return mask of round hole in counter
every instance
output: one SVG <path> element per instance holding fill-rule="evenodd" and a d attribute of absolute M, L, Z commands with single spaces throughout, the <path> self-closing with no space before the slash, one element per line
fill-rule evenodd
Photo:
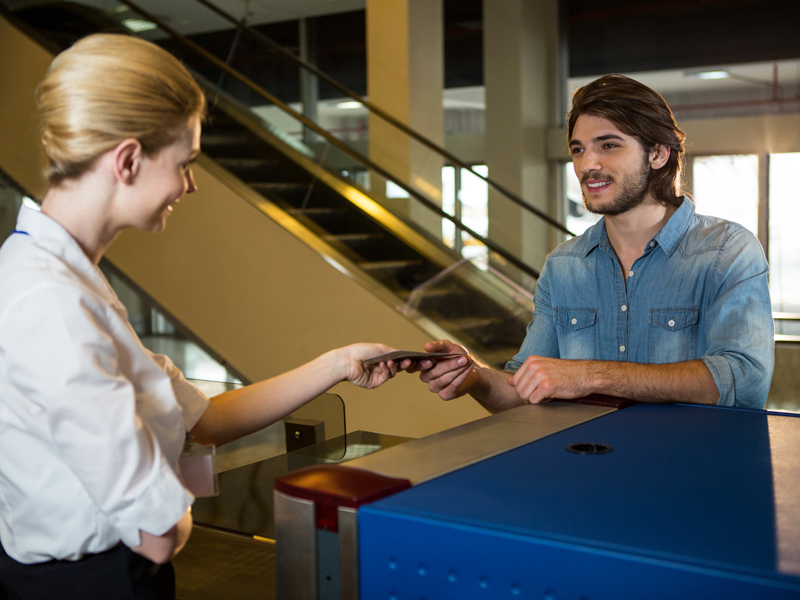
<path fill-rule="evenodd" d="M 574 443 L 576 444 L 571 444 L 565 447 L 566 450 L 573 453 L 582 454 L 604 454 L 614 451 L 613 447 L 605 444 L 595 443 Z"/>

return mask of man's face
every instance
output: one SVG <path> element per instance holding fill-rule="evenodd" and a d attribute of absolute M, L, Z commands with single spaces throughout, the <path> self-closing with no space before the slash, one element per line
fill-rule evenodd
<path fill-rule="evenodd" d="M 622 132 L 610 121 L 604 118 L 585 114 L 576 119 L 570 144 L 576 174 L 580 181 L 586 209 L 597 214 L 618 215 L 637 207 L 648 197 L 648 184 L 651 170 L 650 161 L 638 139 Z"/>

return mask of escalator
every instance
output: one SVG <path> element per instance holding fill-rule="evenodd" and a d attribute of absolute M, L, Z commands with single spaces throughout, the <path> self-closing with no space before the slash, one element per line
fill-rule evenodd
<path fill-rule="evenodd" d="M 208 170 L 234 189 L 246 189 L 249 202 L 271 216 L 277 211 L 317 238 L 312 245 L 319 253 L 336 255 L 351 277 L 372 290 L 379 290 L 382 299 L 433 337 L 444 335 L 461 343 L 490 364 L 501 367 L 518 349 L 530 317 L 532 290 L 539 272 L 495 242 L 479 235 L 454 216 L 445 213 L 414 181 L 413 175 L 398 176 L 363 155 L 362 148 L 337 137 L 228 64 L 235 48 L 231 48 L 227 62 L 207 51 L 135 2 L 105 3 L 103 12 L 70 3 L 52 3 L 24 9 L 8 17 L 18 23 L 21 16 L 29 33 L 53 50 L 70 42 L 70 30 L 84 36 L 89 30 L 126 31 L 119 14 L 154 26 L 141 35 L 162 45 L 185 61 L 205 89 L 209 100 L 209 119 L 203 130 L 202 145 L 204 156 L 212 161 Z M 464 231 L 489 249 L 490 261 L 481 265 L 465 259 L 442 242 L 441 236 L 403 214 L 393 214 L 383 191 L 389 182 L 437 218 L 451 221 L 459 232 Z M 268 44 L 257 30 L 247 27 L 203 0 L 197 1 L 197 8 L 220 20 L 219 26 L 236 29 L 236 38 L 250 34 L 252 43 Z M 270 45 L 265 51 L 283 60 L 295 60 L 298 71 L 311 69 L 315 78 L 325 75 Z M 424 149 L 448 164 L 470 168 L 434 146 Z M 375 117 L 394 127 L 391 118 L 360 98 Z M 486 177 L 487 183 L 519 205 L 526 205 Z M 411 143 L 429 145 L 420 135 L 401 130 Z M 567 230 L 541 214 L 548 228 L 560 234 Z M 72 12 L 72 19 L 52 16 L 56 10 Z M 286 132 L 286 120 L 293 122 L 294 135 Z M 275 109 L 282 111 L 279 120 L 284 126 L 276 126 Z"/>

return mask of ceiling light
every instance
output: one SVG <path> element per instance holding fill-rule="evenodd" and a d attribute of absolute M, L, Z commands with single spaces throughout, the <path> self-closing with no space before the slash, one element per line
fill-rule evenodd
<path fill-rule="evenodd" d="M 724 69 L 712 69 L 714 70 L 692 71 L 684 72 L 684 77 L 691 79 L 702 79 L 706 80 L 715 79 L 724 79 L 730 77 L 730 73 Z"/>
<path fill-rule="evenodd" d="M 337 104 L 335 108 L 342 109 L 353 109 L 360 108 L 364 105 L 360 102 L 356 101 L 345 101 Z"/>
<path fill-rule="evenodd" d="M 152 30 L 157 28 L 157 25 L 154 23 L 149 21 L 138 19 L 123 19 L 122 24 L 128 29 L 136 33 L 141 32 Z"/>

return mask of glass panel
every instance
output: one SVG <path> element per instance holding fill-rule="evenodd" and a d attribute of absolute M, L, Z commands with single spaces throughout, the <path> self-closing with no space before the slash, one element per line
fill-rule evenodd
<path fill-rule="evenodd" d="M 758 157 L 754 155 L 722 155 L 693 158 L 693 192 L 697 213 L 718 217 L 741 224 L 757 236 L 758 230 Z"/>
<path fill-rule="evenodd" d="M 581 235 L 592 225 L 598 221 L 602 216 L 587 211 L 584 205 L 582 193 L 579 180 L 574 171 L 574 166 L 572 162 L 567 162 L 564 166 L 564 175 L 566 183 L 565 187 L 566 193 L 566 225 L 567 229 L 577 235 Z"/>
<path fill-rule="evenodd" d="M 342 460 L 347 449 L 344 443 L 345 427 L 345 408 L 341 397 L 335 394 L 325 393 L 311 401 L 283 419 L 259 431 L 224 445 L 218 447 L 214 463 L 216 472 L 220 473 L 276 457 L 287 453 L 286 422 L 295 422 L 314 427 L 320 436 L 316 443 L 295 451 L 311 457 L 316 457 L 328 460 Z M 209 382 L 192 382 L 205 390 L 209 389 Z"/>
<path fill-rule="evenodd" d="M 800 153 L 770 154 L 769 165 L 769 201 L 770 211 L 769 234 L 770 288 L 773 310 L 784 312 L 800 312 L 800 239 L 795 228 L 800 221 L 800 198 L 798 194 L 796 182 L 797 175 L 800 171 Z M 800 334 L 797 327 L 792 331 L 777 331 L 775 333 Z"/>
<path fill-rule="evenodd" d="M 402 312 L 412 319 L 418 314 L 431 319 L 465 343 L 470 349 L 495 367 L 501 368 L 518 350 L 524 338 L 527 325 L 531 318 L 533 294 L 513 281 L 491 263 L 480 263 L 480 259 L 464 258 L 435 275 L 412 290 Z M 478 295 L 469 291 L 489 277 L 495 282 L 493 295 Z"/>

